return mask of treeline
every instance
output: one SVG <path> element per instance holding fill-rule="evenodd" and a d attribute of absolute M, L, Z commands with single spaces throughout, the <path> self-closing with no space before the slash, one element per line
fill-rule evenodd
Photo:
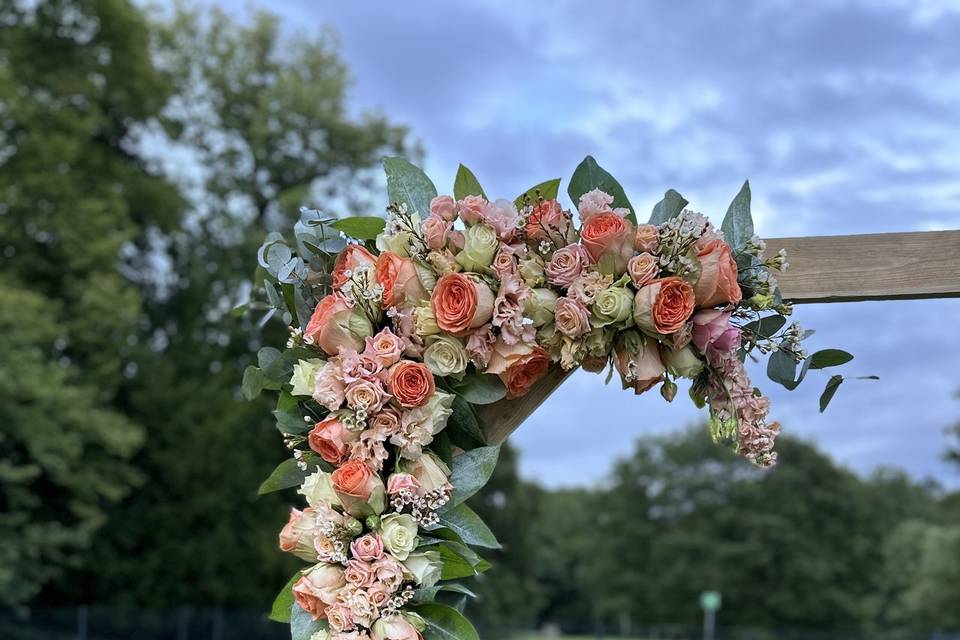
<path fill-rule="evenodd" d="M 960 631 L 960 493 L 946 493 L 934 483 L 918 483 L 897 470 L 879 471 L 865 479 L 845 469 L 811 445 L 786 436 L 777 442 L 782 461 L 770 472 L 760 471 L 711 443 L 704 427 L 670 436 L 640 439 L 632 456 L 617 463 L 609 480 L 600 489 L 548 491 L 517 479 L 510 454 L 475 508 L 493 523 L 505 545 L 493 574 L 480 583 L 481 601 L 470 605 L 491 629 L 557 624 L 567 630 L 619 632 L 671 623 L 696 629 L 702 619 L 698 596 L 705 590 L 721 590 L 724 604 L 718 618 L 722 626 L 752 629 L 843 632 L 853 637 L 917 638 L 934 631 Z"/>
<path fill-rule="evenodd" d="M 256 498 L 256 486 L 285 454 L 265 403 L 243 403 L 238 392 L 241 375 L 260 342 L 282 342 L 283 327 L 230 313 L 250 284 L 256 248 L 267 231 L 288 229 L 302 204 L 335 214 L 378 212 L 384 196 L 374 180 L 381 155 L 419 153 L 408 132 L 381 115 L 354 116 L 346 101 L 349 74 L 331 33 L 285 37 L 276 18 L 261 12 L 240 23 L 215 11 L 149 15 L 127 0 L 14 0 L 0 5 L 0 361 L 0 607 L 19 609 L 90 604 L 168 609 L 183 605 L 263 609 L 295 568 L 275 547 L 291 494 Z M 549 492 L 518 479 L 511 452 L 475 506 L 505 542 L 495 571 L 482 579 L 473 612 L 490 627 L 543 625 L 623 628 L 655 622 L 696 623 L 698 591 L 712 587 L 724 592 L 723 624 L 836 628 L 957 628 L 957 499 L 893 473 L 860 480 L 806 445 L 786 440 L 781 467 L 766 475 L 743 466 L 693 434 L 642 442 L 602 490 Z"/>

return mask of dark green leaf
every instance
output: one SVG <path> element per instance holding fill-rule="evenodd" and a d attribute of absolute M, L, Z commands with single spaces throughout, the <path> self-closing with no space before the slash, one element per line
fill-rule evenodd
<path fill-rule="evenodd" d="M 280 591 L 276 597 L 272 605 L 269 619 L 277 622 L 286 623 L 291 622 L 291 612 L 294 601 L 292 590 L 293 585 L 300 579 L 302 573 L 296 572 Z"/>
<path fill-rule="evenodd" d="M 494 403 L 506 397 L 506 389 L 501 380 L 496 375 L 484 374 L 471 370 L 460 381 L 451 381 L 451 385 L 456 394 L 463 397 L 468 403 L 480 405 Z"/>
<path fill-rule="evenodd" d="M 745 181 L 744 185 L 731 203 L 721 225 L 721 229 L 728 244 L 735 249 L 741 249 L 754 236 L 754 227 L 750 209 L 751 197 L 749 182 Z"/>
<path fill-rule="evenodd" d="M 250 365 L 245 369 L 242 382 L 241 389 L 244 398 L 249 401 L 257 397 L 264 388 L 265 380 L 261 372 L 256 366 Z"/>
<path fill-rule="evenodd" d="M 525 198 L 529 198 L 530 202 L 535 204 L 538 196 L 546 200 L 556 199 L 559 191 L 559 187 L 561 183 L 561 178 L 548 180 L 541 183 L 526 191 L 515 199 L 514 204 L 518 209 L 524 206 Z"/>
<path fill-rule="evenodd" d="M 748 323 L 743 326 L 743 330 L 747 331 L 754 337 L 758 339 L 769 339 L 782 329 L 788 320 L 780 315 L 770 315 Z"/>
<path fill-rule="evenodd" d="M 294 459 L 290 458 L 279 464 L 270 475 L 260 486 L 257 493 L 260 495 L 300 485 L 309 473 L 308 471 L 301 470 Z"/>
<path fill-rule="evenodd" d="M 310 640 L 312 636 L 319 631 L 328 629 L 328 624 L 326 620 L 320 620 L 314 621 L 309 613 L 302 608 L 298 604 L 294 603 L 291 609 L 290 624 L 291 622 L 291 640 Z"/>
<path fill-rule="evenodd" d="M 442 564 L 441 575 L 441 580 L 453 580 L 472 577 L 478 573 L 473 563 L 450 547 L 448 543 L 441 543 L 438 547 Z"/>
<path fill-rule="evenodd" d="M 430 587 L 422 587 L 415 589 L 413 603 L 423 603 L 432 602 L 440 591 L 446 591 L 461 594 L 473 598 L 477 597 L 475 593 L 460 583 L 446 583 L 437 585 Z"/>
<path fill-rule="evenodd" d="M 448 430 L 445 429 L 436 435 L 430 444 L 430 448 L 445 464 L 450 465 L 453 460 L 453 453 Z"/>
<path fill-rule="evenodd" d="M 819 401 L 820 412 L 823 413 L 834 396 L 840 385 L 844 379 L 842 375 L 833 375 L 828 381 Z"/>
<path fill-rule="evenodd" d="M 424 640 L 479 640 L 479 635 L 470 622 L 458 611 L 448 606 L 435 603 L 417 605 L 414 609 L 425 620 L 427 627 L 424 631 Z"/>
<path fill-rule="evenodd" d="M 300 434 L 306 432 L 310 427 L 304 420 L 300 411 L 295 408 L 288 410 L 283 410 L 277 409 L 272 412 L 276 420 L 276 427 L 281 433 L 288 434 Z"/>
<path fill-rule="evenodd" d="M 387 179 L 387 187 L 388 197 L 391 202 L 403 203 L 407 205 L 409 213 L 417 212 L 424 219 L 429 213 L 430 201 L 437 196 L 437 191 L 433 183 L 422 170 L 403 158 L 395 157 L 383 158 L 383 164 Z"/>
<path fill-rule="evenodd" d="M 486 195 L 474 174 L 464 165 L 460 163 L 455 179 L 453 192 L 455 200 L 461 200 L 467 196 L 472 195 L 483 196 L 486 200 Z"/>
<path fill-rule="evenodd" d="M 450 481 L 453 486 L 451 501 L 444 507 L 448 509 L 455 507 L 473 495 L 485 485 L 494 471 L 500 452 L 500 445 L 494 446 L 479 447 L 463 453 L 454 457 L 451 464 L 452 473 Z"/>
<path fill-rule="evenodd" d="M 854 357 L 852 354 L 838 349 L 824 349 L 816 352 L 812 354 L 811 359 L 810 369 L 817 370 L 825 368 L 839 366 L 851 361 Z"/>
<path fill-rule="evenodd" d="M 330 225 L 333 228 L 352 238 L 359 240 L 374 240 L 385 229 L 385 221 L 383 218 L 371 216 L 355 216 L 338 220 Z"/>
<path fill-rule="evenodd" d="M 665 194 L 662 200 L 655 205 L 648 223 L 655 225 L 659 225 L 680 214 L 683 209 L 689 202 L 675 190 L 669 189 Z"/>
<path fill-rule="evenodd" d="M 461 504 L 455 508 L 445 512 L 440 517 L 441 525 L 448 528 L 458 535 L 464 543 L 485 548 L 501 548 L 494 535 L 480 517 L 465 504 Z"/>
<path fill-rule="evenodd" d="M 470 404 L 459 395 L 455 395 L 452 407 L 453 412 L 449 417 L 445 431 L 448 435 L 452 444 L 466 451 L 486 445 L 485 437 L 479 423 Z"/>
<path fill-rule="evenodd" d="M 780 350 L 772 352 L 768 361 L 767 372 L 768 377 L 773 381 L 785 386 L 794 382 L 796 377 L 797 363 L 793 357 Z"/>
<path fill-rule="evenodd" d="M 617 208 L 628 208 L 631 212 L 626 216 L 631 222 L 636 223 L 636 217 L 632 206 L 627 198 L 622 186 L 609 173 L 599 166 L 593 157 L 587 156 L 575 170 L 568 186 L 568 194 L 575 206 L 579 206 L 580 197 L 584 194 L 595 189 L 599 189 L 614 197 L 612 207 Z"/>

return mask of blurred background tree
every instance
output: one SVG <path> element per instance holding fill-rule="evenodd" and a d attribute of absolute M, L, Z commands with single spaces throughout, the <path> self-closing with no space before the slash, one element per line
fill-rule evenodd
<path fill-rule="evenodd" d="M 128 461 L 144 440 L 146 426 L 128 408 L 125 390 L 143 327 L 143 293 L 125 274 L 132 268 L 131 254 L 147 245 L 151 234 L 169 232 L 179 224 L 184 204 L 176 188 L 135 152 L 144 126 L 157 117 L 173 86 L 154 68 L 147 48 L 148 26 L 142 14 L 127 2 L 54 0 L 28 4 L 4 3 L 0 15 L 3 26 L 0 54 L 0 300 L 0 423 L 0 604 L 15 604 L 31 598 L 44 584 L 83 562 L 94 534 L 107 520 L 106 508 L 130 493 L 144 478 L 143 470 Z"/>

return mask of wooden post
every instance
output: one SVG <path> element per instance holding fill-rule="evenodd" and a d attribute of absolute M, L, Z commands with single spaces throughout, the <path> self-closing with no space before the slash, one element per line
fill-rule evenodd
<path fill-rule="evenodd" d="M 900 233 L 768 239 L 766 255 L 772 255 L 782 248 L 786 249 L 789 269 L 777 275 L 783 297 L 797 304 L 835 302 L 960 297 L 960 231 Z M 525 397 L 476 407 L 489 444 L 500 443 L 527 418 L 569 375 L 558 367 L 538 382 Z"/>

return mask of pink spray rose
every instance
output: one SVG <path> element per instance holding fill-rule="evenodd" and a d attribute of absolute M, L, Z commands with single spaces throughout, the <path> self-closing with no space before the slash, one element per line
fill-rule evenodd
<path fill-rule="evenodd" d="M 655 279 L 659 274 L 660 271 L 658 258 L 652 254 L 644 252 L 632 257 L 627 264 L 627 271 L 634 285 L 639 288 Z"/>
<path fill-rule="evenodd" d="M 438 217 L 446 221 L 451 222 L 455 220 L 456 216 L 456 204 L 453 198 L 448 195 L 441 195 L 433 198 L 430 203 L 430 215 Z"/>
<path fill-rule="evenodd" d="M 453 223 L 446 220 L 437 215 L 431 215 L 422 223 L 422 228 L 424 239 L 430 249 L 437 250 L 443 249 L 446 246 L 449 232 L 452 230 Z"/>
<path fill-rule="evenodd" d="M 476 224 L 479 220 L 488 203 L 482 196 L 476 195 L 469 195 L 458 202 L 459 217 L 465 224 L 470 225 Z"/>
<path fill-rule="evenodd" d="M 511 201 L 503 199 L 499 199 L 492 203 L 489 203 L 483 210 L 481 214 L 483 221 L 495 230 L 498 238 L 503 242 L 508 242 L 512 239 L 516 232 L 519 215 L 515 206 Z"/>
<path fill-rule="evenodd" d="M 370 413 L 379 412 L 388 398 L 388 396 L 379 380 L 360 379 L 347 385 L 345 392 L 345 399 L 348 405 L 353 409 L 363 408 Z"/>
<path fill-rule="evenodd" d="M 400 360 L 403 349 L 403 341 L 391 331 L 390 327 L 386 327 L 374 336 L 367 338 L 364 354 L 373 356 L 378 360 L 383 368 L 388 368 Z"/>
<path fill-rule="evenodd" d="M 730 324 L 731 313 L 715 309 L 703 309 L 694 314 L 692 321 L 693 329 L 692 342 L 700 352 L 706 355 L 717 355 L 731 353 L 740 347 L 740 329 Z"/>
<path fill-rule="evenodd" d="M 590 331 L 590 315 L 586 307 L 578 301 L 571 298 L 564 297 L 557 299 L 555 311 L 555 321 L 557 329 L 566 336 L 573 339 L 579 338 Z"/>
<path fill-rule="evenodd" d="M 408 473 L 394 473 L 389 476 L 387 484 L 387 492 L 392 495 L 400 492 L 406 490 L 410 491 L 414 493 L 418 493 L 421 487 L 419 481 L 412 475 Z"/>
<path fill-rule="evenodd" d="M 372 565 L 376 582 L 378 583 L 391 593 L 396 591 L 403 581 L 404 566 L 393 557 L 386 553 Z"/>
<path fill-rule="evenodd" d="M 554 252 L 550 260 L 545 266 L 544 271 L 550 283 L 563 287 L 567 287 L 578 277 L 586 272 L 590 263 L 590 255 L 582 245 L 576 244 L 565 247 Z"/>
<path fill-rule="evenodd" d="M 356 587 L 366 588 L 372 585 L 375 578 L 375 574 L 371 565 L 366 561 L 359 559 L 352 559 L 347 561 L 344 577 L 347 583 Z"/>

